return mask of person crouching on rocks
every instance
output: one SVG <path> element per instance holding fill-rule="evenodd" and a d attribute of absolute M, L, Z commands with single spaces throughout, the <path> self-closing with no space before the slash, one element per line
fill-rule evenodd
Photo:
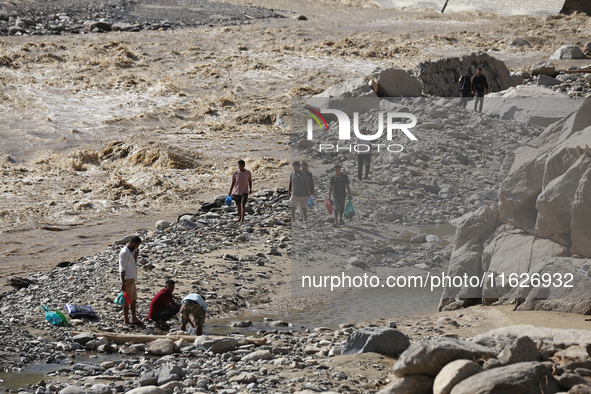
<path fill-rule="evenodd" d="M 121 291 L 125 293 L 132 301 L 129 305 L 124 305 L 124 324 L 129 326 L 136 325 L 143 325 L 136 315 L 137 293 L 136 285 L 137 275 L 137 260 L 139 253 L 139 247 L 142 241 L 140 237 L 136 236 L 133 236 L 128 244 L 122 248 L 119 254 L 119 269 L 121 281 Z M 132 320 L 129 322 L 129 309 L 131 309 Z"/>
<path fill-rule="evenodd" d="M 155 322 L 156 327 L 163 330 L 168 330 L 170 327 L 165 323 L 179 312 L 181 306 L 177 303 L 174 302 L 172 294 L 175 288 L 175 281 L 170 279 L 165 282 L 165 287 L 155 295 L 150 304 L 148 318 Z"/>
<path fill-rule="evenodd" d="M 182 317 L 181 330 L 186 332 L 186 324 L 189 323 L 193 327 L 197 327 L 196 335 L 200 336 L 203 332 L 203 328 L 207 307 L 206 303 L 203 297 L 197 294 L 190 294 L 182 300 L 180 312 Z M 194 323 L 190 320 L 192 315 Z"/>
<path fill-rule="evenodd" d="M 252 193 L 252 176 L 250 171 L 245 169 L 245 160 L 238 160 L 238 169 L 234 171 L 230 190 L 228 194 L 236 203 L 239 216 L 239 222 L 244 222 L 245 208 L 249 193 Z"/>

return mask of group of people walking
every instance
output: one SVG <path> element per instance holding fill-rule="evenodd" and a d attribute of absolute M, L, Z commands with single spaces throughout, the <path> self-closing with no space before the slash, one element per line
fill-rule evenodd
<path fill-rule="evenodd" d="M 458 87 L 460 90 L 461 101 L 460 106 L 466 108 L 468 101 L 475 97 L 474 108 L 475 111 L 482 112 L 484 99 L 484 95 L 489 93 L 489 86 L 486 78 L 482 73 L 482 67 L 478 67 L 476 75 L 472 75 L 471 69 L 469 67 L 466 71 L 460 78 L 458 82 Z"/>

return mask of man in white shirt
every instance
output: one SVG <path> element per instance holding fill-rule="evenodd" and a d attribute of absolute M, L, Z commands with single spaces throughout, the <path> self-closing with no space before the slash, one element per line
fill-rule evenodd
<path fill-rule="evenodd" d="M 136 311 L 137 291 L 136 287 L 137 273 L 137 258 L 139 254 L 139 247 L 142 241 L 139 236 L 134 236 L 128 244 L 122 248 L 119 254 L 119 269 L 121 280 L 121 291 L 125 293 L 132 301 L 131 304 L 124 306 L 124 323 L 127 325 L 140 325 L 143 323 L 136 317 Z M 130 323 L 128 316 L 129 309 L 131 309 L 132 319 Z"/>
<path fill-rule="evenodd" d="M 207 307 L 206 303 L 203 297 L 197 294 L 190 294 L 182 300 L 180 310 L 182 317 L 180 330 L 185 331 L 186 329 L 186 324 L 190 323 L 193 327 L 197 326 L 197 335 L 200 336 L 203 332 L 203 328 Z M 193 316 L 195 323 L 191 322 L 190 316 Z"/>

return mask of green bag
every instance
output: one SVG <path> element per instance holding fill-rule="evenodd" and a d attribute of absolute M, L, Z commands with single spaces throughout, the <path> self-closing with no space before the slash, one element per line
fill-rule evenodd
<path fill-rule="evenodd" d="M 58 310 L 56 310 L 55 313 L 62 319 L 62 323 L 65 324 L 69 324 L 69 323 L 66 317 L 63 313 Z"/>
<path fill-rule="evenodd" d="M 352 199 L 350 198 L 347 203 L 345 207 L 344 213 L 344 217 L 347 219 L 352 219 L 355 214 L 355 210 L 353 206 Z"/>

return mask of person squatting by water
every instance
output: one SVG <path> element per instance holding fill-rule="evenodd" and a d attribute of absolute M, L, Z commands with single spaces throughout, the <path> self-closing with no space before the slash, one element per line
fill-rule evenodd
<path fill-rule="evenodd" d="M 335 174 L 331 178 L 328 198 L 329 202 L 332 194 L 334 190 L 333 207 L 335 218 L 334 228 L 344 224 L 343 217 L 345 206 L 345 201 L 348 193 L 349 198 L 351 198 L 351 192 L 349 184 L 349 180 L 346 174 L 342 174 L 340 165 L 336 164 L 334 167 Z"/>
<path fill-rule="evenodd" d="M 311 196 L 311 193 L 307 176 L 304 172 L 300 170 L 300 162 L 295 160 L 292 164 L 294 172 L 291 173 L 288 189 L 288 197 L 290 197 L 291 217 L 293 223 L 295 220 L 296 207 L 299 205 L 302 212 L 304 223 L 307 219 L 307 198 Z"/>
<path fill-rule="evenodd" d="M 165 323 L 179 312 L 181 305 L 175 302 L 172 295 L 175 289 L 175 281 L 169 278 L 165 283 L 164 288 L 159 291 L 153 298 L 150 304 L 148 318 L 155 322 L 156 327 L 163 330 L 168 330 L 169 326 Z"/>
<path fill-rule="evenodd" d="M 475 97 L 475 101 L 474 110 L 482 113 L 484 99 L 484 95 L 489 93 L 489 86 L 486 77 L 482 73 L 482 67 L 479 67 L 477 71 L 477 75 L 472 78 L 472 93 Z"/>
<path fill-rule="evenodd" d="M 136 236 L 133 236 L 128 244 L 122 248 L 119 254 L 119 269 L 121 281 L 121 291 L 125 293 L 132 301 L 129 305 L 125 305 L 123 310 L 124 314 L 124 324 L 129 325 L 141 325 L 142 323 L 138 318 L 136 314 L 137 298 L 137 290 L 136 286 L 137 276 L 137 260 L 139 253 L 139 247 L 142 241 L 140 237 Z M 132 319 L 130 323 L 128 313 L 131 310 Z"/>
<path fill-rule="evenodd" d="M 207 308 L 206 302 L 202 296 L 198 294 L 190 294 L 182 300 L 180 312 L 182 317 L 180 330 L 186 331 L 186 324 L 189 323 L 193 327 L 197 327 L 196 335 L 202 335 L 203 331 L 203 325 L 204 325 Z M 194 323 L 190 320 L 193 316 Z"/>
<path fill-rule="evenodd" d="M 236 203 L 239 216 L 239 222 L 244 222 L 245 210 L 246 203 L 248 199 L 248 195 L 252 193 L 252 176 L 250 171 L 245 169 L 245 160 L 238 160 L 238 169 L 234 171 L 230 190 L 228 194 Z"/>

